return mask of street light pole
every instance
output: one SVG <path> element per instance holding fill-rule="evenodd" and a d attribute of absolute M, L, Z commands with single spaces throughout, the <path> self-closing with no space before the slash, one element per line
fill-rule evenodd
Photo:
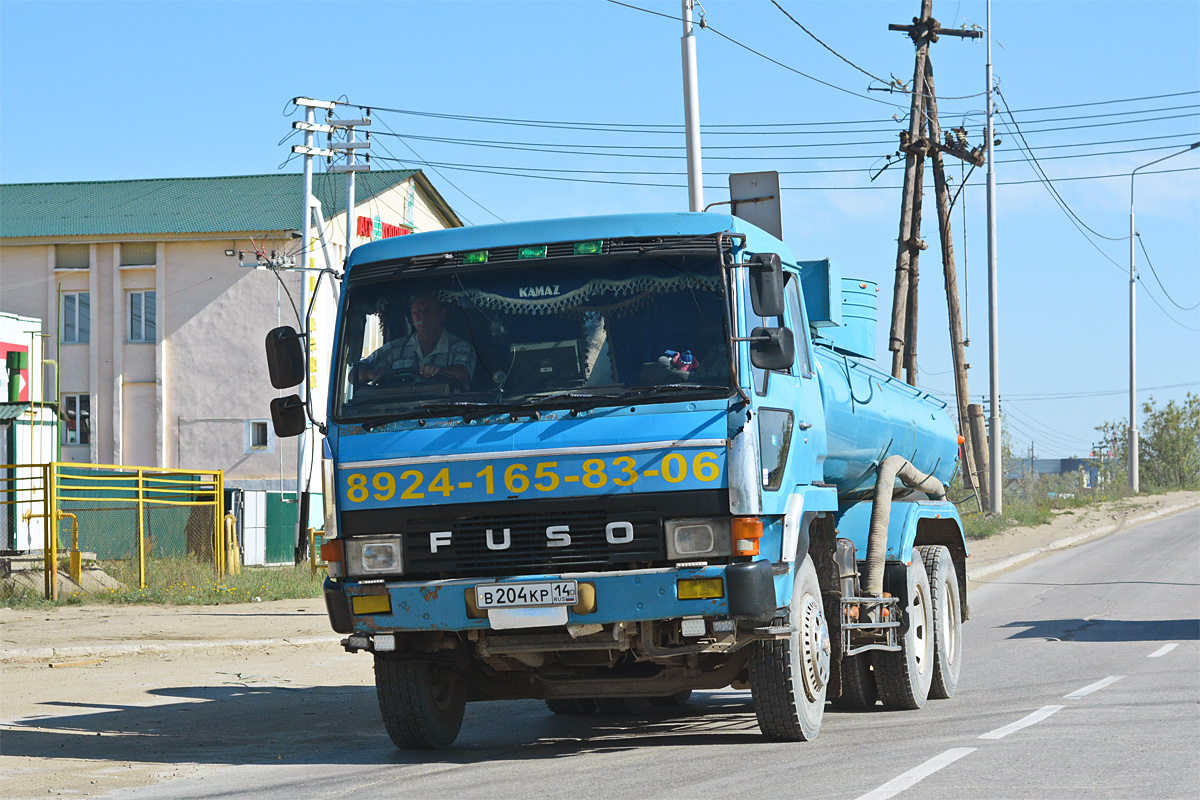
<path fill-rule="evenodd" d="M 1136 421 L 1136 286 L 1135 251 L 1134 179 L 1138 171 L 1200 147 L 1200 140 L 1186 148 L 1138 167 L 1131 172 L 1130 191 L 1129 269 L 1130 343 L 1129 369 L 1130 373 L 1128 438 L 1129 442 L 1129 485 L 1133 493 L 1139 493 L 1139 458 L 1138 431 Z"/>

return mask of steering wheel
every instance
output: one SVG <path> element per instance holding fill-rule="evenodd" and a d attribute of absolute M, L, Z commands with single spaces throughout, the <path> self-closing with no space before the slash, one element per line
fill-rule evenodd
<path fill-rule="evenodd" d="M 441 370 L 436 375 L 427 378 L 421 375 L 418 368 L 407 368 L 405 369 L 386 369 L 369 382 L 370 386 L 382 388 L 394 388 L 411 386 L 421 381 L 437 382 L 446 384 L 452 388 L 464 392 L 469 391 L 467 387 L 459 378 L 449 371 Z"/>

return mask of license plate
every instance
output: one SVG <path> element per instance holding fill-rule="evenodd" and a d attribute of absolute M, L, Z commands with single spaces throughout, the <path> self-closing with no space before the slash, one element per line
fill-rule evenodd
<path fill-rule="evenodd" d="M 574 605 L 577 601 L 577 583 L 573 580 L 476 585 L 476 601 L 479 608 L 511 608 Z"/>

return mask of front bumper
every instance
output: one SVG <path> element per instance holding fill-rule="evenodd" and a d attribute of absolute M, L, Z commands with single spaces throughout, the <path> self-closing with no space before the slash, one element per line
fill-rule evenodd
<path fill-rule="evenodd" d="M 332 627 L 338 633 L 364 632 L 490 629 L 489 619 L 472 615 L 467 598 L 478 584 L 572 579 L 595 588 L 594 608 L 583 614 L 570 607 L 567 611 L 567 625 L 604 624 L 689 617 L 731 617 L 767 623 L 779 605 L 770 561 L 760 560 L 754 562 L 683 569 L 673 568 L 528 576 L 497 580 L 475 578 L 425 582 L 351 583 L 326 580 L 323 591 Z M 722 578 L 725 590 L 721 598 L 679 599 L 676 581 L 697 578 Z M 382 596 L 388 596 L 387 611 L 357 615 L 352 612 L 354 596 Z"/>

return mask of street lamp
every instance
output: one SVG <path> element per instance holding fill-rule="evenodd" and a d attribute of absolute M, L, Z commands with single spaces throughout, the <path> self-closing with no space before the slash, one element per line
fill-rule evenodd
<path fill-rule="evenodd" d="M 1130 251 L 1129 264 L 1130 343 L 1129 436 L 1129 486 L 1135 494 L 1139 492 L 1138 435 L 1136 420 L 1136 294 L 1135 249 L 1134 194 L 1134 179 L 1138 171 L 1200 147 L 1200 140 L 1186 148 L 1135 168 L 1131 173 L 1130 198 L 1130 226 L 1129 241 Z"/>

